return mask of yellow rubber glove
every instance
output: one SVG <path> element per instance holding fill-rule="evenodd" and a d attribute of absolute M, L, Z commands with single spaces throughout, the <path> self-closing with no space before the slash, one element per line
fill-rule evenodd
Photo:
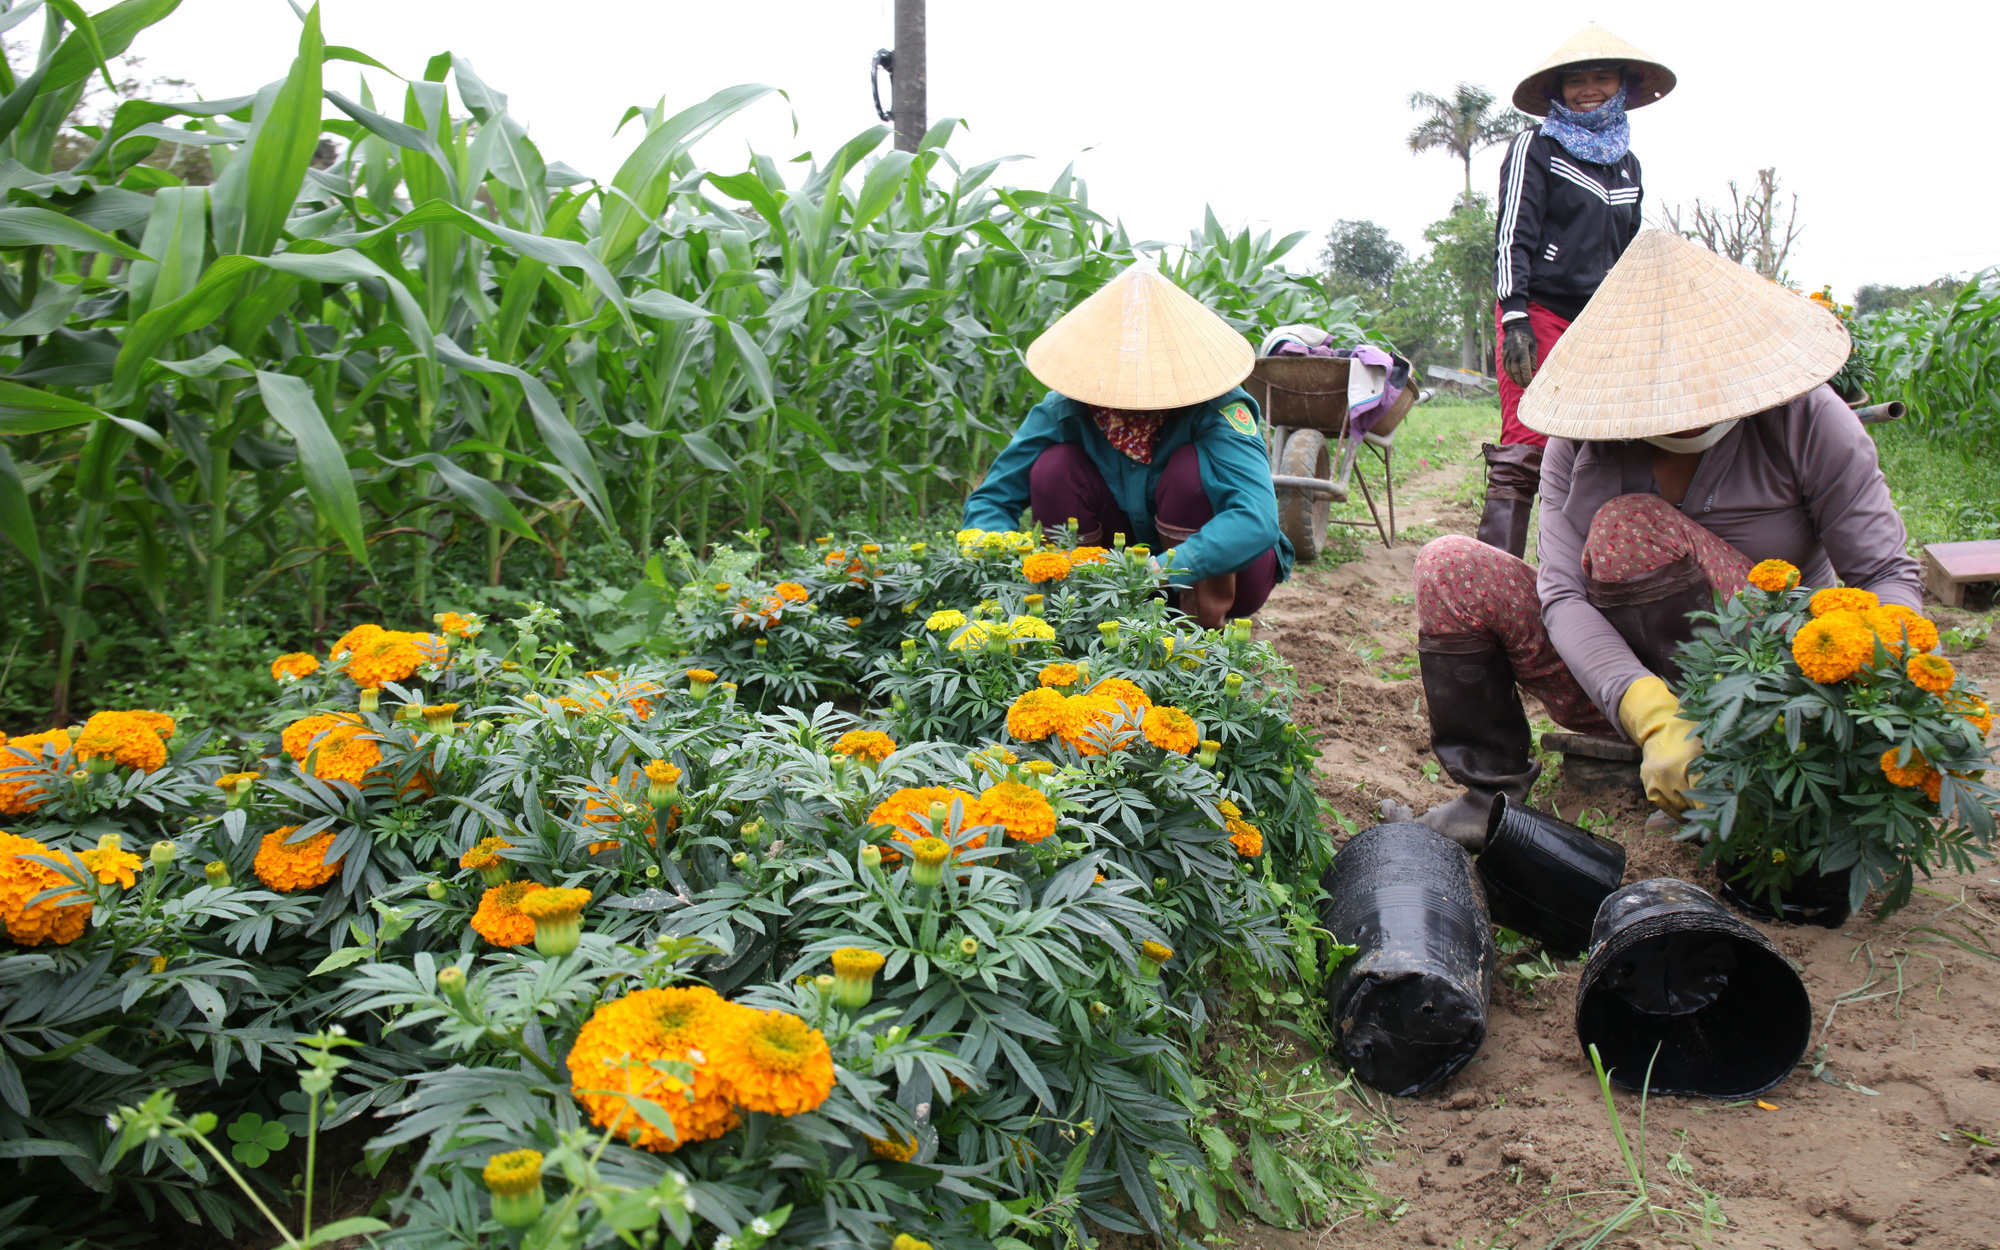
<path fill-rule="evenodd" d="M 1692 783 L 1686 770 L 1703 749 L 1694 724 L 1679 717 L 1680 704 L 1661 677 L 1649 676 L 1632 683 L 1622 698 L 1617 712 L 1626 735 L 1642 749 L 1641 774 L 1648 799 L 1663 810 L 1679 815 L 1691 805 L 1683 793 Z"/>

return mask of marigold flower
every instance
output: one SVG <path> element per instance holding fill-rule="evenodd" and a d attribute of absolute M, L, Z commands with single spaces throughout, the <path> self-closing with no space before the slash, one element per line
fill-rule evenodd
<path fill-rule="evenodd" d="M 1819 618 L 1835 612 L 1859 612 L 1880 606 L 1879 597 L 1871 591 L 1852 587 L 1834 587 L 1817 591 L 1811 597 L 1809 603 L 1813 616 Z"/>
<path fill-rule="evenodd" d="M 1150 978 L 1157 977 L 1161 966 L 1173 957 L 1174 951 L 1170 947 L 1149 939 L 1142 942 L 1139 961 L 1142 974 Z"/>
<path fill-rule="evenodd" d="M 122 849 L 118 834 L 110 834 L 103 837 L 96 848 L 83 851 L 79 857 L 85 866 L 101 884 L 117 884 L 122 888 L 131 888 L 136 882 L 136 875 L 143 865 L 143 861 L 136 855 Z"/>
<path fill-rule="evenodd" d="M 356 643 L 345 659 L 344 669 L 348 678 L 364 689 L 406 681 L 426 664 L 442 658 L 445 649 L 443 641 L 428 633 L 381 630 Z"/>
<path fill-rule="evenodd" d="M 326 855 L 334 840 L 334 830 L 327 829 L 302 842 L 292 844 L 286 840 L 302 826 L 292 825 L 278 828 L 262 837 L 253 865 L 254 874 L 268 887 L 282 893 L 315 888 L 338 876 L 344 862 L 344 855 L 330 863 L 326 863 Z"/>
<path fill-rule="evenodd" d="M 1873 656 L 1874 637 L 1857 613 L 1841 611 L 1823 615 L 1799 628 L 1792 642 L 1793 655 L 1801 670 L 1809 679 L 1824 684 L 1839 682 L 1851 676 Z"/>
<path fill-rule="evenodd" d="M 24 857 L 35 854 L 61 860 L 63 855 L 36 839 L 0 832 L 0 922 L 14 942 L 27 947 L 50 942 L 63 946 L 82 936 L 92 911 L 88 897 L 74 888 L 29 907 L 29 901 L 44 891 L 71 885 L 70 878 L 50 867 Z"/>
<path fill-rule="evenodd" d="M 1052 775 L 1056 772 L 1056 767 L 1053 762 L 1045 760 L 1029 760 L 1021 766 L 1025 771 L 1041 777 Z"/>
<path fill-rule="evenodd" d="M 1132 711 L 1137 713 L 1153 706 L 1152 701 L 1142 688 L 1130 681 L 1119 678 L 1107 678 L 1093 685 L 1090 691 L 1092 695 L 1114 699 Z"/>
<path fill-rule="evenodd" d="M 309 763 L 312 775 L 324 780 L 345 780 L 358 785 L 382 759 L 379 744 L 368 732 L 358 715 L 351 713 L 309 715 L 287 727 L 281 734 L 281 746 L 297 761 L 304 765 Z"/>
<path fill-rule="evenodd" d="M 1936 649 L 1937 631 L 1935 625 L 1919 614 L 1899 604 L 1885 604 L 1861 613 L 1863 621 L 1892 654 L 1900 654 L 1906 643 L 1913 652 L 1920 653 Z"/>
<path fill-rule="evenodd" d="M 698 696 L 704 696 L 711 685 L 717 681 L 717 675 L 713 671 L 700 668 L 691 668 L 686 671 L 686 676 L 690 684 L 690 692 Z"/>
<path fill-rule="evenodd" d="M 226 793 L 240 796 L 246 793 L 249 787 L 262 776 L 258 771 L 243 771 L 223 774 L 216 779 L 215 786 Z"/>
<path fill-rule="evenodd" d="M 1254 858 L 1260 856 L 1263 850 L 1263 838 L 1260 830 L 1253 824 L 1238 817 L 1228 817 L 1225 827 L 1231 836 L 1229 840 L 1240 855 L 1246 858 Z"/>
<path fill-rule="evenodd" d="M 129 711 L 104 711 L 92 715 L 75 741 L 76 756 L 81 761 L 100 760 L 150 773 L 164 766 L 167 754 L 164 740 L 151 716 Z M 165 721 L 171 734 L 172 718 L 159 717 Z"/>
<path fill-rule="evenodd" d="M 533 922 L 536 947 L 543 955 L 553 958 L 571 954 L 579 944 L 581 930 L 580 914 L 591 898 L 591 890 L 576 888 L 546 888 L 528 893 L 515 904 L 516 910 Z"/>
<path fill-rule="evenodd" d="M 922 888 L 933 888 L 942 881 L 942 865 L 951 852 L 950 844 L 934 836 L 925 836 L 910 844 L 913 857 L 912 882 Z"/>
<path fill-rule="evenodd" d="M 1989 705 L 1983 697 L 1968 691 L 1946 696 L 1945 707 L 1947 711 L 1962 717 L 1972 724 L 1983 737 L 1992 729 L 1993 718 Z"/>
<path fill-rule="evenodd" d="M 907 1137 L 892 1128 L 895 1140 L 886 1140 L 873 1137 L 865 1137 L 871 1152 L 875 1156 L 898 1162 L 909 1162 L 918 1151 L 917 1138 Z M 915 1241 L 905 1235 L 898 1237 L 897 1246 L 906 1241 Z"/>
<path fill-rule="evenodd" d="M 1926 654 L 1911 656 L 1906 666 L 1906 674 L 1910 680 L 1921 688 L 1934 694 L 1942 694 L 1949 689 L 1955 680 L 1955 669 L 1949 660 L 1941 656 Z"/>
<path fill-rule="evenodd" d="M 1898 764 L 1899 749 L 1892 748 L 1882 753 L 1879 762 L 1885 777 L 1894 785 L 1911 788 L 1923 786 L 1927 777 L 1934 776 L 1936 772 L 1921 753 L 1911 749 L 1908 764 Z"/>
<path fill-rule="evenodd" d="M 273 679 L 281 684 L 298 681 L 315 673 L 321 666 L 319 659 L 310 653 L 299 652 L 283 654 L 271 663 L 270 671 Z"/>
<path fill-rule="evenodd" d="M 17 736 L 0 740 L 5 745 L 0 745 L 0 813 L 15 815 L 32 814 L 48 799 L 48 792 L 41 787 L 35 774 L 38 770 L 45 775 L 54 770 L 57 760 L 73 748 L 69 730 L 56 729 L 42 733 Z"/>
<path fill-rule="evenodd" d="M 1016 615 L 1006 625 L 1006 636 L 1011 643 L 1018 644 L 1028 641 L 1053 641 L 1057 638 L 1054 629 L 1042 617 L 1031 615 Z"/>
<path fill-rule="evenodd" d="M 948 649 L 955 652 L 970 649 L 975 651 L 984 648 L 991 632 L 991 628 L 987 623 L 976 621 L 969 624 L 952 636 L 948 643 Z"/>
<path fill-rule="evenodd" d="M 779 582 L 774 588 L 775 595 L 783 601 L 798 603 L 806 602 L 809 598 L 809 593 L 805 587 L 797 582 Z"/>
<path fill-rule="evenodd" d="M 1075 664 L 1067 663 L 1055 663 L 1043 667 L 1038 674 L 1039 685 L 1043 687 L 1066 687 L 1076 684 L 1081 678 L 1081 672 Z"/>
<path fill-rule="evenodd" d="M 871 763 L 879 763 L 885 760 L 897 750 L 897 745 L 887 734 L 877 731 L 856 730 L 845 732 L 832 748 L 833 753 Z"/>
<path fill-rule="evenodd" d="M 545 1201 L 542 1185 L 544 1156 L 531 1148 L 492 1155 L 481 1173 L 491 1195 L 493 1216 L 504 1228 L 517 1229 L 529 1227 L 539 1218 Z"/>
<path fill-rule="evenodd" d="M 535 922 L 519 909 L 520 902 L 529 895 L 548 888 L 531 880 L 506 881 L 485 891 L 470 923 L 473 930 L 494 946 L 509 947 L 526 944 L 535 937 Z"/>
<path fill-rule="evenodd" d="M 900 788 L 880 802 L 868 815 L 867 824 L 891 827 L 890 841 L 907 845 L 916 839 L 928 838 L 929 827 L 924 823 L 934 805 L 944 805 L 947 809 L 954 801 L 963 803 L 969 813 L 976 801 L 975 796 L 959 789 L 947 787 Z M 985 845 L 984 835 L 975 835 L 966 842 L 969 849 Z M 896 856 L 900 852 L 887 852 Z"/>
<path fill-rule="evenodd" d="M 1040 584 L 1067 579 L 1071 567 L 1069 558 L 1061 552 L 1037 552 L 1024 557 L 1022 565 L 1023 576 L 1031 583 Z"/>
<path fill-rule="evenodd" d="M 1001 826 L 1012 840 L 1030 844 L 1039 843 L 1055 833 L 1056 815 L 1048 799 L 1036 789 L 1016 781 L 1003 780 L 986 789 L 969 809 L 967 819 L 970 824 Z"/>
<path fill-rule="evenodd" d="M 446 637 L 456 637 L 468 640 L 480 633 L 484 626 L 483 619 L 474 614 L 463 614 L 451 611 L 433 614 L 433 621 L 437 628 L 437 634 Z"/>
<path fill-rule="evenodd" d="M 1068 553 L 1068 561 L 1072 567 L 1090 564 L 1102 563 L 1109 553 L 1107 548 L 1100 546 L 1080 546 Z"/>
<path fill-rule="evenodd" d="M 1768 593 L 1778 593 L 1793 588 L 1799 583 L 1800 571 L 1796 566 L 1780 559 L 1768 559 L 1760 562 L 1753 566 L 1748 575 L 1748 584 Z"/>
<path fill-rule="evenodd" d="M 650 803 L 632 804 L 614 795 L 606 797 L 600 788 L 593 784 L 586 787 L 588 792 L 602 797 L 586 799 L 581 819 L 586 826 L 610 826 L 615 831 L 623 827 L 627 806 L 636 807 L 644 814 L 650 818 L 642 833 L 653 846 L 658 844 L 658 821 L 656 810 Z M 588 853 L 593 854 L 618 847 L 621 843 L 615 839 L 590 842 Z M 669 831 L 675 826 L 670 814 Z M 631 777 L 628 782 L 636 783 L 636 777 Z"/>
<path fill-rule="evenodd" d="M 685 1143 L 714 1139 L 740 1123 L 726 1088 L 709 1063 L 722 1020 L 740 1010 L 703 985 L 640 990 L 599 1006 L 577 1035 L 566 1062 L 572 1074 L 572 1094 L 600 1128 L 616 1127 L 634 1147 L 669 1153 Z M 669 1117 L 674 1133 L 664 1134 L 632 1110 L 626 1095 L 654 1102 Z M 693 1064 L 692 1084 L 651 1065 L 665 1061 Z"/>
<path fill-rule="evenodd" d="M 1928 799 L 1934 803 L 1940 802 L 1942 776 L 1936 770 L 1932 770 L 1922 783 L 1922 787 Z"/>
<path fill-rule="evenodd" d="M 1116 726 L 1120 718 L 1129 719 L 1130 713 L 1115 696 L 1092 694 L 1065 697 L 1057 732 L 1062 741 L 1083 756 L 1103 755 L 1107 749 L 1122 749 L 1130 737 Z"/>
<path fill-rule="evenodd" d="M 758 1010 L 739 1007 L 717 1021 L 713 1041 L 704 1046 L 707 1068 L 715 1073 L 735 1105 L 751 1111 L 787 1116 L 817 1109 L 830 1095 L 835 1078 L 832 1056 L 824 1035 L 793 1014 L 776 1010 Z"/>
<path fill-rule="evenodd" d="M 1055 733 L 1061 726 L 1066 697 L 1052 689 L 1041 687 L 1022 694 L 1011 705 L 1005 721 L 1009 735 L 1022 741 L 1040 741 Z"/>
<path fill-rule="evenodd" d="M 1155 706 L 1147 711 L 1141 727 L 1146 740 L 1163 749 L 1184 755 L 1194 750 L 1200 739 L 1199 727 L 1192 717 L 1182 709 L 1170 706 Z"/>
<path fill-rule="evenodd" d="M 863 948 L 845 947 L 833 951 L 831 959 L 834 970 L 834 999 L 843 1007 L 851 1011 L 867 1006 L 872 998 L 874 978 L 886 961 L 884 955 Z"/>
<path fill-rule="evenodd" d="M 860 628 L 863 623 L 863 618 L 857 616 L 845 618 L 847 625 L 851 628 Z"/>
<path fill-rule="evenodd" d="M 364 623 L 351 629 L 333 644 L 329 653 L 332 662 L 338 663 L 348 656 L 360 644 L 384 632 L 381 626 L 373 623 Z"/>
<path fill-rule="evenodd" d="M 682 770 L 676 765 L 662 758 L 655 758 L 647 763 L 642 770 L 651 785 L 663 787 L 670 787 L 676 785 L 682 776 Z"/>
<path fill-rule="evenodd" d="M 891 1250 L 932 1250 L 932 1244 L 905 1233 L 899 1233 L 892 1243 Z"/>

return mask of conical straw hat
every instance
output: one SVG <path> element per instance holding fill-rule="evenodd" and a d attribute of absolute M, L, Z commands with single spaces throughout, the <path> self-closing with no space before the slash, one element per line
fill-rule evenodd
<path fill-rule="evenodd" d="M 1125 410 L 1148 411 L 1181 407 L 1221 396 L 1246 379 L 1254 366 L 1254 352 L 1246 338 L 1208 308 L 1165 278 L 1151 261 L 1139 261 L 1063 316 L 1030 344 L 1025 365 L 1045 386 L 1082 403 Z"/>
<path fill-rule="evenodd" d="M 1513 107 L 1536 116 L 1548 116 L 1550 99 L 1558 94 L 1561 69 L 1572 66 L 1622 62 L 1637 80 L 1631 87 L 1625 106 L 1628 111 L 1655 102 L 1673 89 L 1677 80 L 1671 69 L 1593 23 L 1570 38 L 1520 83 L 1513 95 Z"/>
<path fill-rule="evenodd" d="M 1520 400 L 1519 417 L 1527 427 L 1548 435 L 1587 440 L 1638 438 L 1690 430 L 1763 411 L 1798 397 L 1831 378 L 1849 357 L 1852 342 L 1838 317 L 1806 298 L 1669 231 L 1652 229 L 1638 235 L 1549 354 Z"/>

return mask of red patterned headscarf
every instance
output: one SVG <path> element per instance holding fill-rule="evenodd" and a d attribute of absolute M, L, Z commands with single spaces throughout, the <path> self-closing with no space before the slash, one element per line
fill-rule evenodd
<path fill-rule="evenodd" d="M 1131 412 L 1088 405 L 1089 414 L 1114 448 L 1139 464 L 1151 464 L 1162 424 L 1167 414 L 1160 412 Z"/>

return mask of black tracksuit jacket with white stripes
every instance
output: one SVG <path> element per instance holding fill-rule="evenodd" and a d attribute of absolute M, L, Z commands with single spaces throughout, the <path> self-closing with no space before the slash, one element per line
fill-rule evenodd
<path fill-rule="evenodd" d="M 1606 165 L 1575 158 L 1555 140 L 1535 129 L 1521 132 L 1510 143 L 1502 165 L 1497 229 L 1495 283 L 1503 318 L 1525 313 L 1530 299 L 1567 320 L 1575 318 L 1642 226 L 1640 162 L 1629 150 L 1617 163 Z"/>

